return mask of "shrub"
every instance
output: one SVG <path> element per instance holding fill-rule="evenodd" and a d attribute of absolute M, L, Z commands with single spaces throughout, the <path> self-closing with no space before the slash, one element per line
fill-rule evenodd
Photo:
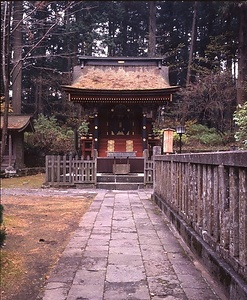
<path fill-rule="evenodd" d="M 180 138 L 179 133 L 178 135 L 175 131 L 173 135 L 173 140 L 176 145 L 178 145 L 179 141 L 180 143 Z M 185 134 L 184 133 L 181 137 L 181 141 L 183 144 L 187 144 L 188 142 L 188 136 Z"/>
<path fill-rule="evenodd" d="M 84 120 L 84 122 L 83 120 L 78 128 L 78 133 L 80 137 L 85 136 L 88 134 L 89 130 L 89 122 L 88 122 Z"/>
<path fill-rule="evenodd" d="M 207 132 L 203 134 L 201 134 L 203 135 L 198 138 L 199 140 L 202 144 L 212 146 L 221 144 L 223 141 L 221 136 L 215 132 L 211 132 L 207 133 Z"/>
<path fill-rule="evenodd" d="M 242 106 L 240 105 L 234 113 L 233 118 L 233 119 L 238 127 L 238 131 L 235 134 L 235 138 L 238 143 L 239 141 L 239 144 L 240 148 L 245 149 L 247 149 L 247 100 Z"/>
<path fill-rule="evenodd" d="M 49 118 L 41 114 L 34 122 L 35 133 L 26 133 L 25 135 L 26 149 L 29 149 L 29 151 L 37 151 L 37 153 L 43 153 L 43 155 L 50 154 L 63 154 L 68 152 L 73 151 L 74 145 L 74 131 L 70 128 L 64 127 L 60 127 L 57 122 L 57 120 L 53 116 Z"/>
<path fill-rule="evenodd" d="M 208 127 L 201 124 L 197 124 L 193 123 L 185 129 L 187 129 L 187 130 L 186 134 L 188 138 L 188 143 L 192 142 L 197 143 L 208 146 L 213 146 L 220 145 L 224 143 L 223 137 L 217 132 L 215 128 L 208 128 Z"/>

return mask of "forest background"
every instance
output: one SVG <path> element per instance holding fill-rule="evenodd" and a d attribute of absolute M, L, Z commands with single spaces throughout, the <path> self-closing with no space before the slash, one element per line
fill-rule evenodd
<path fill-rule="evenodd" d="M 1 66 L 2 70 L 1 83 L 1 111 L 4 115 L 2 142 L 3 146 L 7 133 L 7 121 L 9 113 L 33 115 L 35 122 L 36 133 L 26 135 L 26 153 L 54 154 L 67 152 L 73 150 L 74 132 L 84 128 L 87 123 L 87 113 L 69 102 L 61 87 L 64 84 L 70 84 L 73 67 L 78 64 L 78 55 L 92 56 L 136 56 L 162 57 L 164 64 L 170 67 L 170 84 L 182 87 L 174 97 L 172 103 L 165 103 L 154 123 L 154 130 L 159 130 L 164 127 L 173 127 L 182 123 L 186 128 L 186 133 L 183 137 L 184 146 L 188 145 L 187 150 L 196 149 L 204 145 L 208 149 L 222 149 L 231 146 L 242 148 L 247 147 L 247 95 L 246 81 L 247 75 L 247 1 L 1 1 L 1 33 L 2 47 Z"/>

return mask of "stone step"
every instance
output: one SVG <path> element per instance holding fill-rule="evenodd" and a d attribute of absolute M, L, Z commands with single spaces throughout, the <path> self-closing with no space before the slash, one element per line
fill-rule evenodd
<path fill-rule="evenodd" d="M 108 183 L 143 183 L 144 181 L 144 174 L 134 174 L 129 173 L 129 174 L 118 175 L 110 174 L 105 174 L 97 175 L 97 182 L 99 183 L 103 182 Z"/>
<path fill-rule="evenodd" d="M 115 190 L 134 190 L 143 189 L 144 187 L 144 183 L 130 183 L 120 182 L 116 183 L 110 182 L 99 182 L 98 184 L 97 182 L 96 188 L 100 189 Z"/>

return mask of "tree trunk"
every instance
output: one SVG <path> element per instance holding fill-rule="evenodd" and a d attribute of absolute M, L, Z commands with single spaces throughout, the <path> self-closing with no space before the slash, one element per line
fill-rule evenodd
<path fill-rule="evenodd" d="M 4 157 L 7 139 L 8 129 L 8 121 L 9 101 L 9 97 L 10 75 L 9 69 L 10 63 L 10 57 L 11 53 L 10 48 L 10 25 L 12 6 L 12 1 L 5 1 L 4 4 L 4 11 L 2 29 L 3 27 L 2 38 L 2 72 L 4 88 L 4 92 L 5 104 L 3 120 L 2 136 L 1 145 L 1 161 L 2 163 Z"/>
<path fill-rule="evenodd" d="M 246 100 L 247 102 L 247 92 L 244 88 L 245 85 L 247 80 L 247 21 L 246 23 L 247 17 L 247 4 L 245 3 L 240 3 L 239 6 L 240 21 L 239 34 L 238 58 L 238 69 L 237 90 L 237 104 L 243 104 Z"/>
<path fill-rule="evenodd" d="M 153 57 L 155 56 L 156 42 L 156 1 L 150 1 L 149 3 L 150 7 L 149 14 L 149 38 L 148 49 L 148 53 L 149 57 Z"/>
<path fill-rule="evenodd" d="M 197 1 L 195 1 L 194 6 L 194 10 L 192 26 L 191 44 L 190 47 L 189 58 L 187 71 L 186 86 L 188 86 L 190 82 L 191 74 L 191 69 L 193 54 L 194 50 L 194 46 L 196 35 L 196 26 L 197 8 Z"/>
<path fill-rule="evenodd" d="M 23 9 L 22 5 L 22 1 L 14 1 L 13 22 L 13 75 L 12 79 L 13 85 L 13 95 L 12 100 L 13 112 L 16 114 L 21 114 L 21 110 L 22 90 L 22 18 L 22 9 Z"/>
<path fill-rule="evenodd" d="M 35 105 L 36 103 L 35 111 L 37 115 L 42 114 L 43 114 L 43 103 L 42 98 L 43 92 L 42 77 L 42 73 L 37 79 L 35 82 Z"/>

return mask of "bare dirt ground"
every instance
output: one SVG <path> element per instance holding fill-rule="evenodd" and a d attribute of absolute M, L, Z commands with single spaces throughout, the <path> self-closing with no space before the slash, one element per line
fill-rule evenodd
<path fill-rule="evenodd" d="M 1 267 L 1 291 L 0 298 L 3 300 L 35 300 L 42 288 L 52 269 L 58 260 L 61 254 L 73 233 L 78 226 L 79 221 L 88 208 L 95 195 L 92 191 L 63 190 L 59 189 L 41 189 L 44 178 L 43 174 L 33 176 L 4 179 L 1 180 L 1 202 L 4 207 L 4 222 L 7 234 L 6 244 L 1 250 L 1 255 L 0 259 Z"/>

